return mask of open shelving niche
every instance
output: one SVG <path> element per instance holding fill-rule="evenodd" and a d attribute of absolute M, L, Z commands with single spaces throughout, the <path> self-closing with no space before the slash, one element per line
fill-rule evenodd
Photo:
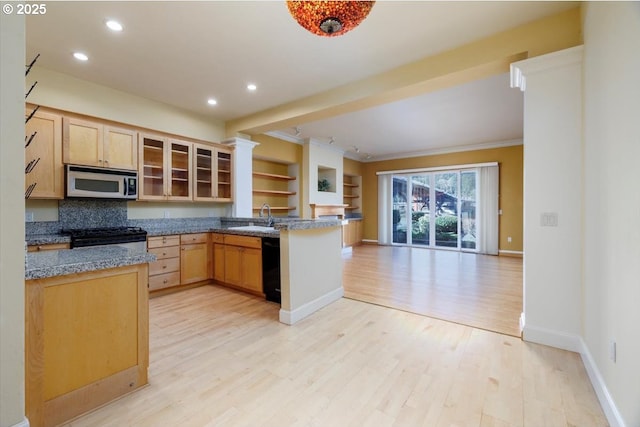
<path fill-rule="evenodd" d="M 352 175 L 348 175 L 344 174 L 343 177 L 343 203 L 346 204 L 345 210 L 351 213 L 361 213 L 361 186 L 362 180 L 361 176 Z"/>
<path fill-rule="evenodd" d="M 299 184 L 298 180 L 299 166 L 296 164 L 287 164 L 268 160 L 253 159 L 253 210 L 255 215 L 258 215 L 263 203 L 267 203 L 271 206 L 272 216 L 291 216 L 296 217 L 300 215 L 299 210 Z"/>

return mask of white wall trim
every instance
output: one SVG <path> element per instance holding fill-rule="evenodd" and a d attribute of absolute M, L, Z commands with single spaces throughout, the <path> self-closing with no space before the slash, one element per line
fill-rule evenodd
<path fill-rule="evenodd" d="M 378 244 L 378 240 L 376 239 L 363 239 L 362 242 L 365 243 L 374 244 Z"/>
<path fill-rule="evenodd" d="M 524 255 L 524 252 L 522 251 L 503 250 L 499 250 L 499 254 L 519 255 L 522 256 Z"/>
<path fill-rule="evenodd" d="M 282 131 L 276 131 L 269 131 L 264 133 L 264 135 L 270 136 L 274 138 L 280 139 L 285 141 L 294 143 L 302 145 L 304 141 L 304 139 L 299 137 L 294 136 Z"/>
<path fill-rule="evenodd" d="M 376 175 L 403 174 L 408 173 L 415 173 L 428 172 L 450 170 L 458 169 L 462 170 L 483 167 L 498 166 L 498 162 L 484 162 L 486 163 L 481 163 L 458 165 L 443 166 L 424 168 L 408 169 L 400 170 L 380 171 L 376 172 Z"/>
<path fill-rule="evenodd" d="M 30 425 L 30 424 L 27 418 L 22 418 L 24 419 L 20 422 L 10 427 L 29 427 Z"/>
<path fill-rule="evenodd" d="M 456 146 L 419 151 L 376 156 L 372 156 L 369 158 L 357 158 L 355 159 L 365 163 L 387 160 L 400 159 L 416 157 L 428 156 L 471 151 L 509 147 L 512 146 L 523 145 L 523 139 L 518 139 L 516 140 L 512 140 L 465 145 L 460 145 Z M 351 157 L 345 154 L 345 157 Z"/>
<path fill-rule="evenodd" d="M 511 84 L 512 89 L 518 87 L 524 92 L 526 89 L 526 78 L 525 74 L 530 75 L 538 72 L 582 62 L 584 45 L 578 46 L 527 59 L 515 62 L 510 65 Z"/>
<path fill-rule="evenodd" d="M 333 290 L 311 301 L 292 311 L 280 309 L 279 314 L 279 322 L 289 325 L 292 325 L 324 307 L 340 299 L 344 296 L 344 288 L 341 286 Z"/>
<path fill-rule="evenodd" d="M 577 335 L 560 332 L 548 329 L 525 324 L 523 330 L 523 340 L 529 342 L 545 345 L 573 352 L 580 353 L 583 348 L 581 344 L 582 338 Z"/>
<path fill-rule="evenodd" d="M 611 427 L 626 427 L 626 425 L 614 402 L 613 398 L 609 392 L 604 380 L 586 344 L 582 338 L 580 338 L 580 344 L 581 348 L 580 352 L 585 368 L 607 419 Z"/>
<path fill-rule="evenodd" d="M 522 311 L 519 320 L 519 327 L 520 333 L 522 336 L 522 333 L 525 327 L 526 321 L 526 319 L 524 311 Z"/>

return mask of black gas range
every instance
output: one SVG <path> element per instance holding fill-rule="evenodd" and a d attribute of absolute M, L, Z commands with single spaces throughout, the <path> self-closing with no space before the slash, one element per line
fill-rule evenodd
<path fill-rule="evenodd" d="M 146 247 L 147 232 L 139 227 L 110 227 L 106 228 L 64 229 L 60 232 L 70 236 L 71 240 L 70 247 L 74 248 L 111 245 L 118 246 L 122 246 L 144 250 Z"/>

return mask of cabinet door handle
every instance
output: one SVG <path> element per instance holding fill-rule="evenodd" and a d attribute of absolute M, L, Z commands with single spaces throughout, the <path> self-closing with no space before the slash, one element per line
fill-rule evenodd
<path fill-rule="evenodd" d="M 165 265 L 163 265 L 162 268 L 165 269 L 168 267 Z"/>
<path fill-rule="evenodd" d="M 162 255 L 165 256 L 167 255 L 166 252 L 163 252 Z"/>
<path fill-rule="evenodd" d="M 164 284 L 168 283 L 168 280 L 166 279 L 165 278 L 163 282 Z"/>

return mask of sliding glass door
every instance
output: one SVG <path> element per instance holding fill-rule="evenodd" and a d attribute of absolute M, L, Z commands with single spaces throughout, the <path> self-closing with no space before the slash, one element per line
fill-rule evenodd
<path fill-rule="evenodd" d="M 393 175 L 393 213 L 392 217 L 393 243 L 420 246 L 469 250 L 476 250 L 476 227 L 475 218 L 477 170 L 457 170 L 431 173 Z"/>
<path fill-rule="evenodd" d="M 407 225 L 408 221 L 407 210 L 408 178 L 404 176 L 393 176 L 392 207 L 392 243 L 403 244 L 411 243 L 407 239 Z"/>
<path fill-rule="evenodd" d="M 446 247 L 459 248 L 459 214 L 458 192 L 459 172 L 447 172 L 445 173 L 437 173 L 434 175 L 435 179 L 435 190 L 436 194 L 435 201 L 435 247 Z"/>

